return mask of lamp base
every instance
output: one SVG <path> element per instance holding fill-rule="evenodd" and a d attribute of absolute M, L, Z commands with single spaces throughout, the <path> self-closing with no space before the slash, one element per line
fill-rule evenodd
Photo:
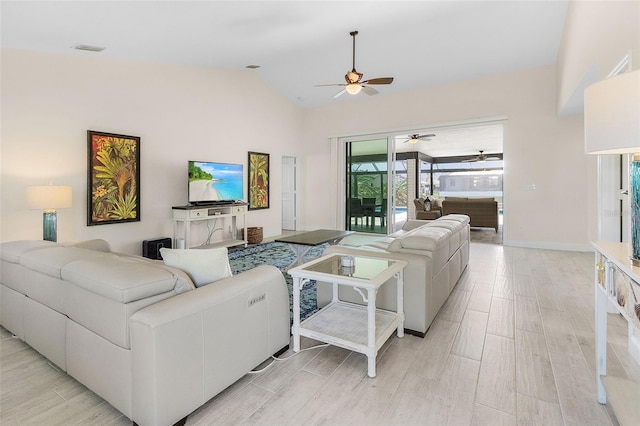
<path fill-rule="evenodd" d="M 44 211 L 43 216 L 43 240 L 57 242 L 57 215 L 55 210 L 51 211 Z"/>
<path fill-rule="evenodd" d="M 640 259 L 635 259 L 637 258 L 630 257 L 631 262 L 633 266 L 640 267 Z"/>

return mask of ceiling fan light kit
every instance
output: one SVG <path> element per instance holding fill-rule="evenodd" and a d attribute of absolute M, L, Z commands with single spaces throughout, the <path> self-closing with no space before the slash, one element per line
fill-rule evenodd
<path fill-rule="evenodd" d="M 358 33 L 358 31 L 349 32 L 353 40 L 352 70 L 347 72 L 345 75 L 345 79 L 346 83 L 336 84 L 316 85 L 316 87 L 327 86 L 341 86 L 345 88 L 332 97 L 337 98 L 346 92 L 352 95 L 356 95 L 361 92 L 361 91 L 370 96 L 377 94 L 379 91 L 366 85 L 379 84 L 391 84 L 393 81 L 393 77 L 387 77 L 371 79 L 362 81 L 363 74 L 356 71 L 355 64 L 355 37 Z"/>
<path fill-rule="evenodd" d="M 351 83 L 346 86 L 346 92 L 352 95 L 358 94 L 362 89 L 362 86 L 356 83 Z"/>

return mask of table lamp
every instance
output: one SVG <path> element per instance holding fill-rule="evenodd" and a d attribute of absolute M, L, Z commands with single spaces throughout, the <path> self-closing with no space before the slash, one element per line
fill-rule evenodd
<path fill-rule="evenodd" d="M 27 198 L 28 209 L 34 209 L 43 210 L 43 240 L 57 242 L 57 217 L 55 209 L 68 208 L 72 206 L 72 186 L 50 186 L 32 186 L 28 187 Z"/>
<path fill-rule="evenodd" d="M 640 69 L 603 80 L 586 88 L 584 94 L 584 125 L 585 151 L 589 154 L 632 154 L 632 161 L 630 171 L 630 187 L 629 191 L 631 208 L 632 262 L 635 266 L 640 266 Z"/>

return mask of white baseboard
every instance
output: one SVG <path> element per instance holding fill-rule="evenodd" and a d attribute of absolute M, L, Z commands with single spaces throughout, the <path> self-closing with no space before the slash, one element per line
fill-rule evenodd
<path fill-rule="evenodd" d="M 552 242 L 524 241 L 509 240 L 505 240 L 502 245 L 506 246 L 527 248 L 544 249 L 565 251 L 588 252 L 593 252 L 594 250 L 592 246 L 588 244 L 571 244 Z"/>

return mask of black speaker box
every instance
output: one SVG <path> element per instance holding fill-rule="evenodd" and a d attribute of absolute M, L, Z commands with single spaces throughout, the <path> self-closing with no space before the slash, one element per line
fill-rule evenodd
<path fill-rule="evenodd" d="M 169 249 L 172 248 L 172 238 L 158 238 L 160 239 L 148 240 L 143 240 L 143 256 L 147 258 L 153 259 L 162 260 L 160 249 L 164 247 Z"/>

